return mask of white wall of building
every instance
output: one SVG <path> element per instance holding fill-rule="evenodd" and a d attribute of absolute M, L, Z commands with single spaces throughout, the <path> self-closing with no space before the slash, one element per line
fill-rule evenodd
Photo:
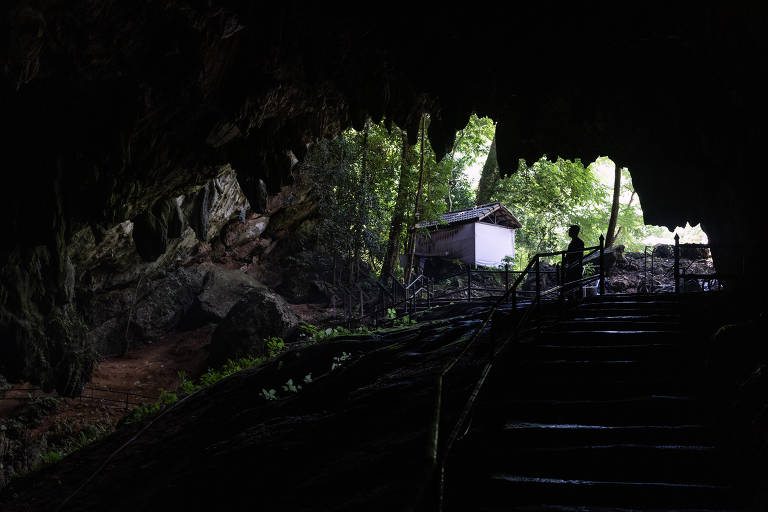
<path fill-rule="evenodd" d="M 474 264 L 491 267 L 504 266 L 503 258 L 506 256 L 514 257 L 515 251 L 515 241 L 514 234 L 515 230 L 511 228 L 479 222 L 473 224 L 475 237 Z"/>

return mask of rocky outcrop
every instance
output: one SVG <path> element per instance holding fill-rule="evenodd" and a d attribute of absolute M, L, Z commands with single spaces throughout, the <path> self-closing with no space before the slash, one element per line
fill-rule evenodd
<path fill-rule="evenodd" d="M 133 219 L 133 239 L 137 252 L 144 261 L 154 261 L 168 250 L 168 240 L 171 234 L 178 231 L 179 237 L 182 221 L 179 216 L 178 205 L 174 199 L 166 199 L 157 202 L 149 209 Z M 169 234 L 169 227 L 173 226 L 173 230 Z"/>
<path fill-rule="evenodd" d="M 186 315 L 184 328 L 192 328 L 209 322 L 218 323 L 225 319 L 232 308 L 253 290 L 264 287 L 251 276 L 239 270 L 228 270 L 214 267 L 210 267 L 206 273 L 202 285 L 202 290 L 196 297 L 192 306 Z"/>
<path fill-rule="evenodd" d="M 78 291 L 78 300 L 88 326 L 87 342 L 100 355 L 122 354 L 137 343 L 157 338 L 182 325 L 198 325 L 223 318 L 236 300 L 232 299 L 217 305 L 210 301 L 211 308 L 201 307 L 198 298 L 205 288 L 205 276 L 212 271 L 211 267 L 185 269 L 181 267 L 201 251 L 204 244 L 198 239 L 199 231 L 207 239 L 214 235 L 234 217 L 247 210 L 248 204 L 238 187 L 233 171 L 227 170 L 203 188 L 207 194 L 196 193 L 187 198 L 182 196 L 159 204 L 133 222 L 128 221 L 101 232 L 98 239 L 92 229 L 85 229 L 76 234 L 68 250 L 73 259 Z M 206 224 L 204 231 L 199 222 L 203 212 Z M 199 206 L 201 194 L 206 197 L 206 206 Z M 198 231 L 193 228 L 194 222 L 198 222 Z"/>
<path fill-rule="evenodd" d="M 112 355 L 124 353 L 134 347 L 136 343 L 157 338 L 178 327 L 187 316 L 203 286 L 203 272 L 193 269 L 179 268 L 170 272 L 161 272 L 152 276 L 143 277 L 132 287 L 109 291 L 95 295 L 86 309 L 86 320 L 91 327 L 87 334 L 89 345 L 101 355 Z"/>
<path fill-rule="evenodd" d="M 258 288 L 250 291 L 231 309 L 227 316 L 214 332 L 210 348 L 209 364 L 213 366 L 221 365 L 228 359 L 235 359 L 248 355 L 261 356 L 266 353 L 266 340 L 271 337 L 279 337 L 287 341 L 294 335 L 298 325 L 298 320 L 286 302 L 278 295 L 268 289 Z"/>

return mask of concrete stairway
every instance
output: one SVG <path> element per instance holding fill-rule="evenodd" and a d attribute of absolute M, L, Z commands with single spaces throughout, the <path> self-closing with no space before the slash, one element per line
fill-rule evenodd
<path fill-rule="evenodd" d="M 468 433 L 456 444 L 446 467 L 446 511 L 556 510 L 561 511 L 608 510 L 739 510 L 739 498 L 728 482 L 727 466 L 717 448 L 709 410 L 697 394 L 703 349 L 680 330 L 678 305 L 674 299 L 649 296 L 609 296 L 581 304 L 559 318 L 545 319 L 535 340 L 508 351 L 492 372 L 476 407 Z"/>

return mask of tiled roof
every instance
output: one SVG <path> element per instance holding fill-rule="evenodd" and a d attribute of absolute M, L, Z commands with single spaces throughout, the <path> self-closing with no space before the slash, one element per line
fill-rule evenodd
<path fill-rule="evenodd" d="M 488 215 L 497 211 L 507 217 L 508 223 L 516 227 L 521 227 L 519 222 L 510 211 L 499 202 L 493 202 L 462 210 L 445 213 L 440 215 L 440 220 L 433 220 L 420 222 L 416 224 L 415 228 L 425 228 L 447 224 L 452 224 L 476 221 L 485 217 Z"/>

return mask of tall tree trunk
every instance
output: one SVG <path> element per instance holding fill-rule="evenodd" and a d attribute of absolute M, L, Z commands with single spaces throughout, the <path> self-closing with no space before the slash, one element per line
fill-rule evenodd
<path fill-rule="evenodd" d="M 411 224 L 408 231 L 410 235 L 409 239 L 408 258 L 408 265 L 405 271 L 405 285 L 409 284 L 410 282 L 414 259 L 415 251 L 415 226 L 419 219 L 419 215 L 420 201 L 422 193 L 424 166 L 425 122 L 425 114 L 422 114 L 421 121 L 420 161 L 419 172 L 419 179 L 414 204 L 414 212 Z"/>
<path fill-rule="evenodd" d="M 403 130 L 402 135 L 402 146 L 400 174 L 398 184 L 398 191 L 390 225 L 387 247 L 381 270 L 380 279 L 384 282 L 396 266 L 397 259 L 400 248 L 401 234 L 404 221 L 408 195 L 411 185 L 410 167 L 408 157 L 410 150 L 407 137 L 407 133 Z"/>
<path fill-rule="evenodd" d="M 485 163 L 482 169 L 478 184 L 478 188 L 476 196 L 476 204 L 480 205 L 489 202 L 491 196 L 494 192 L 499 179 L 499 169 L 497 160 L 496 141 L 496 136 L 494 134 L 488 155 Z"/>
<path fill-rule="evenodd" d="M 356 196 L 354 227 L 353 228 L 353 255 L 349 271 L 349 281 L 350 285 L 359 280 L 360 256 L 362 245 L 363 227 L 365 223 L 365 218 L 367 214 L 366 202 L 368 185 L 367 168 L 366 169 L 369 128 L 369 123 L 367 120 L 364 125 L 361 156 L 358 192 Z"/>
<path fill-rule="evenodd" d="M 463 140 L 465 134 L 465 130 L 461 130 L 453 145 L 450 156 L 451 168 L 449 183 L 449 187 L 446 199 L 447 200 L 448 212 L 453 212 L 453 203 L 452 192 L 456 185 L 455 173 L 456 169 L 455 160 L 455 152 Z"/>
<path fill-rule="evenodd" d="M 614 188 L 611 212 L 605 242 L 605 247 L 610 247 L 614 244 L 616 237 L 616 226 L 619 210 L 619 204 L 621 185 L 621 168 L 619 165 L 615 165 L 615 171 Z"/>
<path fill-rule="evenodd" d="M 633 190 L 629 201 L 627 205 L 628 208 L 632 206 L 636 194 L 637 193 Z M 616 239 L 618 239 L 622 231 L 623 227 L 624 226 L 619 226 L 616 231 L 615 238 Z"/>

